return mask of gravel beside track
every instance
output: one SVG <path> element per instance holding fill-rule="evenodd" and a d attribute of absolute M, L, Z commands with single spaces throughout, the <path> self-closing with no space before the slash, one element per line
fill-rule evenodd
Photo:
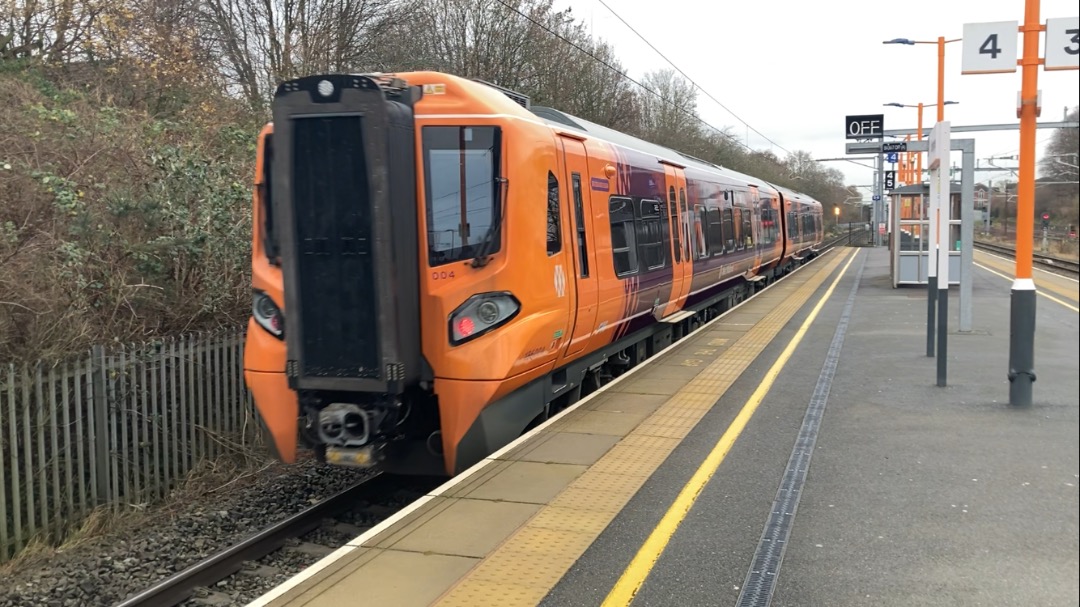
<path fill-rule="evenodd" d="M 213 492 L 195 496 L 181 504 L 173 504 L 137 523 L 86 541 L 71 548 L 30 558 L 5 573 L 0 588 L 0 607 L 108 607 L 221 550 L 254 533 L 352 485 L 370 475 L 366 472 L 306 461 L 292 466 L 274 465 L 256 475 Z M 279 550 L 262 560 L 274 570 L 248 568 L 217 585 L 213 605 L 245 604 L 320 558 L 318 554 L 310 554 L 307 545 Z M 402 496 L 386 496 L 384 503 L 358 504 L 351 527 L 339 525 L 320 528 L 308 534 L 319 543 L 342 544 L 355 536 L 355 531 L 384 518 L 420 495 L 405 489 Z M 187 605 L 207 604 L 188 600 Z"/>

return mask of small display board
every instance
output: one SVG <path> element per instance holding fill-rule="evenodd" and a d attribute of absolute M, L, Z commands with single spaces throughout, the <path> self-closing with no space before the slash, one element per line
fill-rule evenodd
<path fill-rule="evenodd" d="M 860 139 L 879 138 L 883 136 L 884 126 L 883 114 L 877 114 L 873 115 L 853 115 L 845 117 L 845 135 L 846 139 Z"/>

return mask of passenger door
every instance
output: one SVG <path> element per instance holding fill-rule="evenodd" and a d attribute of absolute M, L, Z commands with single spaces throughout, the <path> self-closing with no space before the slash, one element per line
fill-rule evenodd
<path fill-rule="evenodd" d="M 689 253 L 689 231 L 688 227 L 689 213 L 686 204 L 686 185 L 682 167 L 661 161 L 665 171 L 667 214 L 669 218 L 672 250 L 669 254 L 672 262 L 672 283 L 669 300 L 664 307 L 660 318 L 665 317 L 680 309 L 689 292 L 692 280 L 692 257 Z"/>
<path fill-rule="evenodd" d="M 760 268 L 763 259 L 764 247 L 763 243 L 764 237 L 761 214 L 762 206 L 758 186 L 751 185 L 749 189 L 749 206 L 747 210 L 751 213 L 751 218 L 750 233 L 754 251 L 753 264 L 752 268 L 756 269 Z"/>
<path fill-rule="evenodd" d="M 588 155 L 584 141 L 563 133 L 560 139 L 562 143 L 565 161 L 564 179 L 567 187 L 564 191 L 568 192 L 568 213 L 571 236 L 569 243 L 574 261 L 573 274 L 569 277 L 575 286 L 576 298 L 571 315 L 573 328 L 564 353 L 564 357 L 571 357 L 584 349 L 592 335 L 596 323 L 598 302 L 598 282 L 596 272 L 594 236 L 591 220 L 593 216 L 589 183 Z"/>

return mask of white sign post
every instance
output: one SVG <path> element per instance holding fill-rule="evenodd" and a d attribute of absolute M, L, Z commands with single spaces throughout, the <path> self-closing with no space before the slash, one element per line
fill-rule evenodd
<path fill-rule="evenodd" d="M 930 173 L 929 182 L 929 198 L 924 200 L 923 205 L 926 210 L 928 222 L 927 229 L 922 230 L 921 239 L 927 252 L 927 318 L 926 357 L 935 357 L 935 321 L 937 294 L 938 289 L 937 282 L 937 205 L 938 197 L 937 193 L 938 183 L 934 176 L 934 169 L 940 165 L 940 152 L 937 148 L 937 140 L 932 129 L 928 138 L 928 153 Z"/>
<path fill-rule="evenodd" d="M 949 255 L 951 248 L 950 220 L 951 216 L 951 190 L 949 157 L 951 145 L 950 122 L 946 121 L 937 124 L 934 128 L 931 136 L 937 139 L 937 147 L 940 161 L 936 171 L 932 173 L 932 179 L 938 183 L 937 192 L 938 198 L 936 202 L 939 212 L 937 223 L 938 235 L 936 244 L 939 248 L 938 277 L 939 289 L 949 290 Z"/>
<path fill-rule="evenodd" d="M 933 224 L 931 242 L 932 250 L 935 254 L 937 269 L 937 385 L 945 387 L 947 374 L 947 343 L 950 241 L 950 203 L 951 195 L 949 163 L 951 147 L 950 122 L 944 121 L 936 123 L 931 131 L 929 142 L 929 160 Z"/>

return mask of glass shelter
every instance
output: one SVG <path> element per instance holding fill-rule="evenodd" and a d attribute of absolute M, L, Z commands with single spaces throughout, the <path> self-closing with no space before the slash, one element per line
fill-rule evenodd
<path fill-rule="evenodd" d="M 893 286 L 927 284 L 930 264 L 935 262 L 929 249 L 930 238 L 929 227 L 929 183 L 904 186 L 890 191 L 889 224 L 890 270 Z M 961 188 L 959 182 L 950 182 L 950 218 L 945 233 L 944 244 L 949 256 L 949 285 L 958 285 L 960 280 L 961 258 Z"/>

